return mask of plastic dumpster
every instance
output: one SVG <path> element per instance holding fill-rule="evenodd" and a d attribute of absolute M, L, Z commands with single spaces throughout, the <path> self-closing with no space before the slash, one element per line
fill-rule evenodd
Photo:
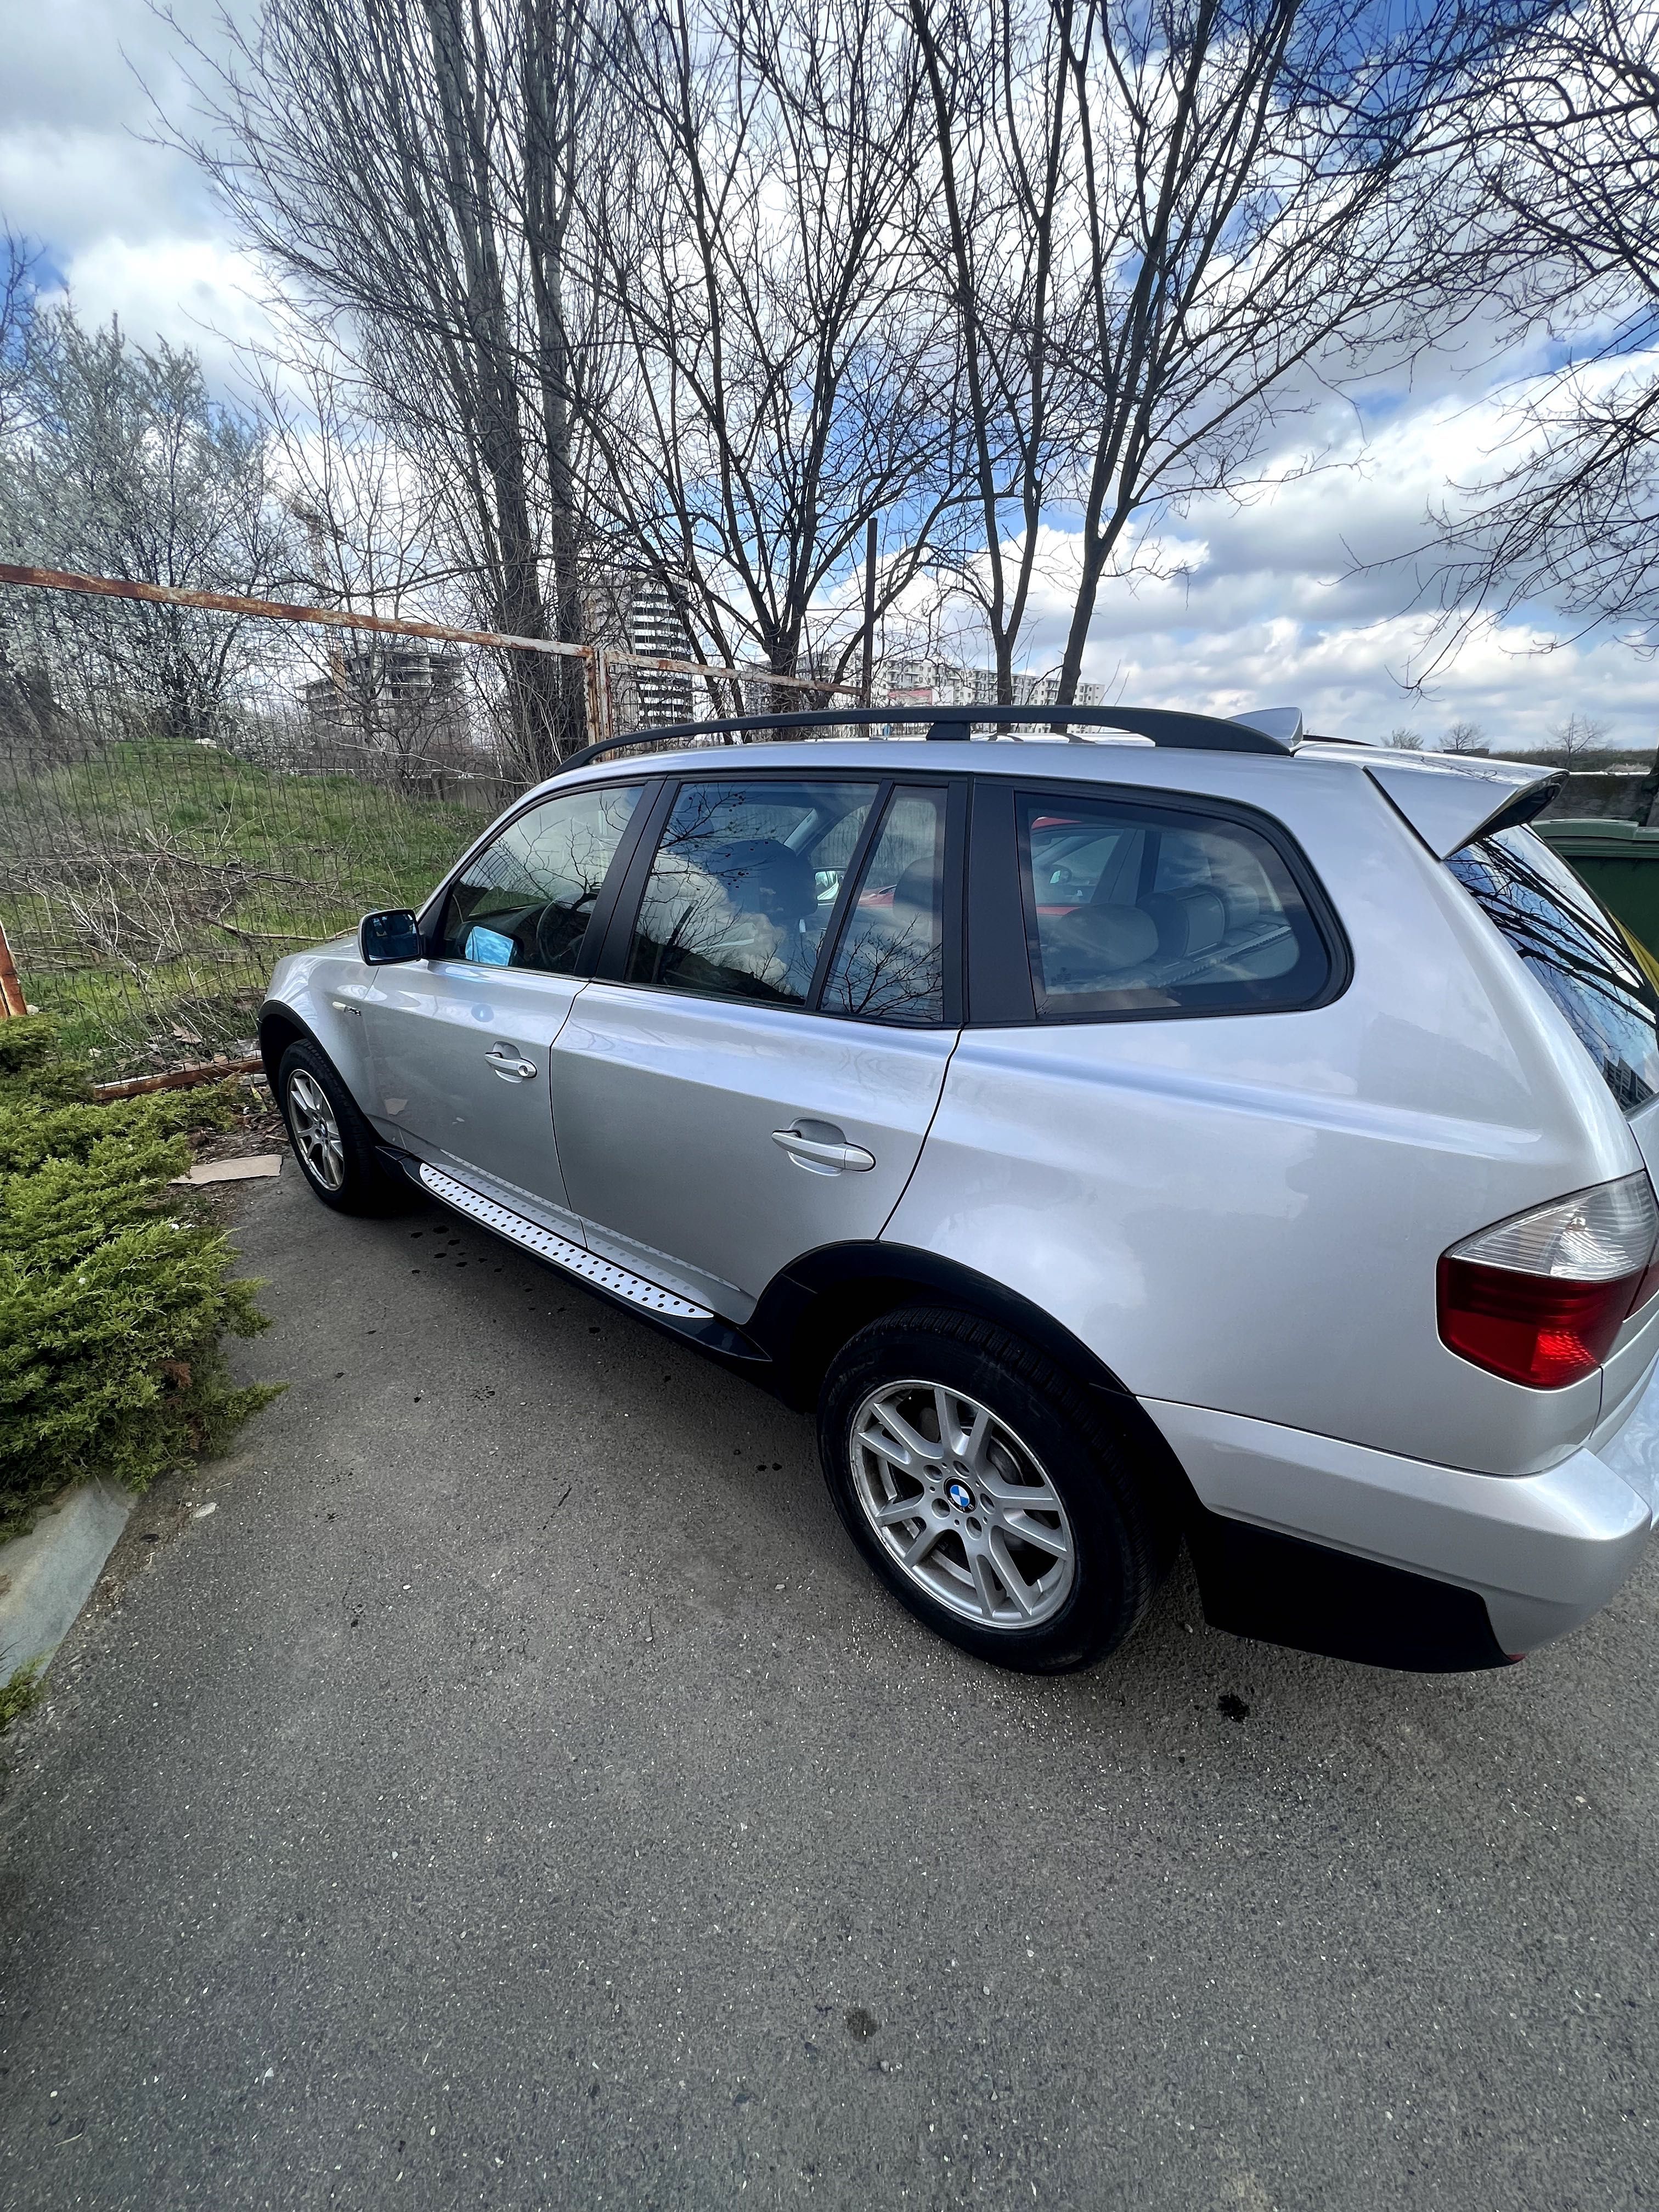
<path fill-rule="evenodd" d="M 1607 908 L 1650 951 L 1659 957 L 1659 828 L 1645 828 L 1620 819 L 1562 818 L 1539 820 L 1532 825 L 1541 837 L 1573 867 Z"/>

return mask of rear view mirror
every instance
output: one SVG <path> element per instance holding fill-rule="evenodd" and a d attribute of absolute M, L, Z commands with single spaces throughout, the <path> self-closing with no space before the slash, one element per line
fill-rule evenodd
<path fill-rule="evenodd" d="M 421 957 L 422 948 L 416 915 L 410 910 L 400 908 L 367 915 L 360 923 L 359 938 L 361 957 L 366 964 L 377 965 L 404 962 Z"/>

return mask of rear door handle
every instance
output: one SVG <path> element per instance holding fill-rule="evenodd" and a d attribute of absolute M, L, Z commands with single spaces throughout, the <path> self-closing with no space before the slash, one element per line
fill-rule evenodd
<path fill-rule="evenodd" d="M 498 1045 L 485 1055 L 487 1062 L 496 1074 L 504 1079 L 525 1080 L 533 1078 L 537 1073 L 535 1065 L 507 1048 Z"/>
<path fill-rule="evenodd" d="M 808 1136 L 795 1129 L 773 1131 L 773 1141 L 784 1149 L 797 1165 L 814 1173 L 866 1172 L 876 1165 L 874 1156 L 866 1149 L 847 1142 L 841 1132 L 836 1131 L 833 1137 Z"/>

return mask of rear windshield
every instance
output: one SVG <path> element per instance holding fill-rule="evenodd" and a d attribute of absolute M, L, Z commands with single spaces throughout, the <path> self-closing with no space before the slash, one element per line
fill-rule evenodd
<path fill-rule="evenodd" d="M 1482 838 L 1451 857 L 1447 864 L 1500 929 L 1562 1012 L 1595 1063 L 1621 1108 L 1629 1114 L 1659 1093 L 1659 998 L 1622 933 L 1567 864 L 1528 828 L 1516 826 Z"/>

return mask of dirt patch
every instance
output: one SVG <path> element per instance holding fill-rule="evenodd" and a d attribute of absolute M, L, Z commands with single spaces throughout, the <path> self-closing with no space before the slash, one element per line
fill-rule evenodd
<path fill-rule="evenodd" d="M 286 1128 L 266 1083 L 261 1077 L 243 1077 L 236 1085 L 237 1121 L 230 1129 L 204 1132 L 192 1140 L 192 1159 L 204 1163 L 289 1151 Z"/>

